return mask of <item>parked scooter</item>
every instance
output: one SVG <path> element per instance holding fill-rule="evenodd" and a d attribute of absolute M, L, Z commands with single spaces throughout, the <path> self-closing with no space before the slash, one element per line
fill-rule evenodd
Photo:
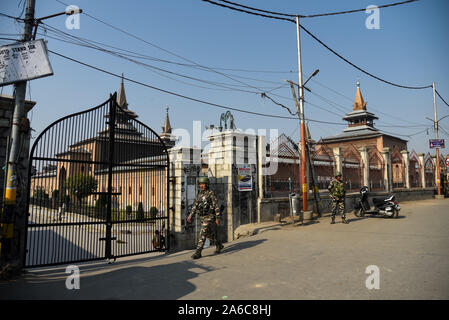
<path fill-rule="evenodd" d="M 373 207 L 370 206 L 368 199 L 368 192 L 369 190 L 367 186 L 363 186 L 360 191 L 361 196 L 355 208 L 354 214 L 358 217 L 362 217 L 366 214 L 376 215 L 381 216 L 392 218 L 397 218 L 399 214 L 400 208 L 399 204 L 396 200 L 394 194 L 391 194 L 385 197 L 381 198 L 372 198 Z"/>

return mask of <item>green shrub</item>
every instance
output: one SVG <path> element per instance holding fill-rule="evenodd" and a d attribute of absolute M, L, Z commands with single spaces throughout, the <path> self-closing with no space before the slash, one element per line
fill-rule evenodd
<path fill-rule="evenodd" d="M 100 194 L 96 201 L 95 206 L 100 209 L 106 208 L 107 204 L 107 195 L 103 194 Z"/>
<path fill-rule="evenodd" d="M 158 211 L 158 209 L 157 208 L 153 206 L 154 207 L 151 207 L 149 212 L 150 214 L 150 218 L 152 219 L 156 218 Z"/>
<path fill-rule="evenodd" d="M 142 202 L 139 202 L 138 206 L 136 219 L 139 220 L 143 220 L 145 216 L 144 209 L 143 211 L 143 206 Z"/>
<path fill-rule="evenodd" d="M 55 189 L 57 190 L 53 190 L 52 195 L 52 199 L 54 200 L 58 200 L 60 192 L 59 194 L 59 190 Z"/>
<path fill-rule="evenodd" d="M 88 174 L 77 174 L 79 175 L 69 176 L 65 182 L 65 186 L 79 201 L 81 204 L 82 199 L 92 194 L 97 188 L 98 184 L 98 180 L 94 177 Z"/>
<path fill-rule="evenodd" d="M 41 200 L 45 199 L 49 199 L 49 195 L 46 193 L 44 188 L 42 187 L 38 187 L 34 190 L 33 197 L 33 198 Z"/>

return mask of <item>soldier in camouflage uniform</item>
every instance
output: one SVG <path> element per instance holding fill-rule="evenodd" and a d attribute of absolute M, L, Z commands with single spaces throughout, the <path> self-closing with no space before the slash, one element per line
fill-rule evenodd
<path fill-rule="evenodd" d="M 341 173 L 336 171 L 335 178 L 330 183 L 328 188 L 332 201 L 332 219 L 331 224 L 335 224 L 335 216 L 338 210 L 341 212 L 342 220 L 343 223 L 347 224 L 348 222 L 345 215 L 345 188 L 344 183 L 341 179 Z"/>
<path fill-rule="evenodd" d="M 206 238 L 209 238 L 212 244 L 215 240 L 216 248 L 215 253 L 220 253 L 223 248 L 223 246 L 219 240 L 214 238 L 217 233 L 217 228 L 219 224 L 219 219 L 221 215 L 220 210 L 218 206 L 217 199 L 213 191 L 209 190 L 209 179 L 206 177 L 201 177 L 199 180 L 201 191 L 198 195 L 187 221 L 189 224 L 194 216 L 198 214 L 201 220 L 201 225 L 200 238 L 195 252 L 192 258 L 195 259 L 201 258 L 201 254 Z"/>

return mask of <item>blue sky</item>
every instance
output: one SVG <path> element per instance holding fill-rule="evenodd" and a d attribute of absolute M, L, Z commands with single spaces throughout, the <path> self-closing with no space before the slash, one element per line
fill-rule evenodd
<path fill-rule="evenodd" d="M 65 26 L 66 16 L 49 19 L 46 23 L 67 33 L 160 59 L 190 64 L 189 60 L 217 71 L 213 72 L 157 61 L 141 60 L 156 67 L 203 80 L 218 82 L 227 88 L 199 82 L 143 67 L 98 51 L 73 45 L 41 35 L 37 38 L 47 38 L 49 49 L 118 74 L 167 90 L 223 105 L 269 114 L 289 116 L 286 110 L 261 97 L 259 93 L 283 86 L 269 93 L 270 97 L 294 110 L 290 88 L 285 86 L 286 78 L 297 82 L 296 26 L 291 23 L 252 16 L 212 5 L 199 0 L 97 1 L 78 0 L 68 3 L 80 7 L 88 14 L 135 35 L 156 46 L 138 40 L 100 23 L 85 15 L 80 16 L 80 30 L 68 30 Z M 417 2 L 389 8 L 380 9 L 380 29 L 368 30 L 364 24 L 369 15 L 364 12 L 334 16 L 303 19 L 303 25 L 334 50 L 370 73 L 392 82 L 410 86 L 428 85 L 435 81 L 437 89 L 449 103 L 449 42 L 447 42 L 449 2 L 442 0 L 422 0 Z M 434 138 L 432 123 L 424 117 L 434 118 L 432 89 L 412 90 L 397 88 L 378 81 L 349 66 L 302 32 L 303 75 L 306 79 L 315 69 L 320 69 L 319 74 L 308 84 L 313 93 L 306 92 L 305 116 L 311 119 L 343 123 L 341 118 L 345 112 L 351 111 L 358 79 L 369 110 L 379 117 L 375 125 L 385 131 L 409 140 L 409 149 L 428 153 L 428 138 Z M 50 54 L 54 76 L 31 81 L 27 96 L 38 103 L 30 116 L 35 136 L 49 124 L 60 117 L 100 104 L 119 88 L 120 80 Z M 192 121 L 201 121 L 203 127 L 210 124 L 218 125 L 223 110 L 176 97 L 125 81 L 127 98 L 131 109 L 139 115 L 139 119 L 159 132 L 164 120 L 166 104 L 169 108 L 172 127 L 192 130 Z M 288 1 L 251 0 L 239 3 L 267 10 L 306 15 L 311 14 L 356 9 L 396 2 L 392 1 Z M 241 129 L 277 129 L 299 141 L 298 121 L 262 117 L 233 112 L 236 124 Z M 55 0 L 36 0 L 36 18 L 65 10 L 65 5 Z M 311 123 L 310 129 L 314 140 L 338 133 L 346 126 Z M 0 17 L 1 37 L 12 37 L 23 30 L 22 25 L 4 17 Z M 0 12 L 15 16 L 21 13 L 23 0 L 0 1 Z M 449 113 L 449 108 L 437 99 L 438 119 Z M 439 124 L 449 132 L 449 117 Z M 12 94 L 12 85 L 1 89 L 4 94 Z M 429 130 L 408 138 L 401 135 L 410 135 L 425 130 L 427 125 Z M 172 52 L 178 56 L 171 55 L 155 46 Z M 11 42 L 0 39 L 1 46 Z M 439 137 L 449 139 L 441 130 Z M 251 92 L 228 90 L 232 88 Z"/>

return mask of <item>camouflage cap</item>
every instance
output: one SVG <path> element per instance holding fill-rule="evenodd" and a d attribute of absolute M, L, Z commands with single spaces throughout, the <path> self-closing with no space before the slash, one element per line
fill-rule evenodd
<path fill-rule="evenodd" d="M 209 184 L 209 178 L 205 176 L 201 177 L 199 179 L 199 184 L 203 183 L 208 184 Z"/>
<path fill-rule="evenodd" d="M 338 171 L 335 173 L 335 177 L 341 176 L 341 172 Z"/>

